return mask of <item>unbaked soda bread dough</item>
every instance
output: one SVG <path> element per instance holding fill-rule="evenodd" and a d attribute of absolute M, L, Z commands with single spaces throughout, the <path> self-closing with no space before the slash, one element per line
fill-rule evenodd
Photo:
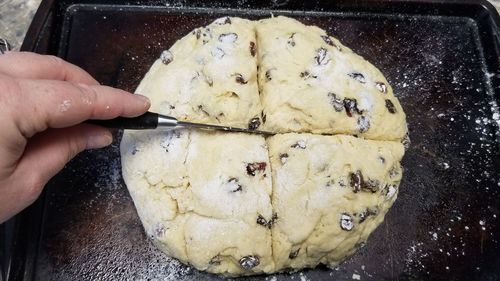
<path fill-rule="evenodd" d="M 388 82 L 377 68 L 343 45 L 336 39 L 327 35 L 324 30 L 314 26 L 306 26 L 292 18 L 278 17 L 259 21 L 256 25 L 259 60 L 259 83 L 264 116 L 266 116 L 265 129 L 275 132 L 309 132 L 321 134 L 345 134 L 362 136 L 369 139 L 386 140 L 398 140 L 403 138 L 406 132 L 405 115 Z"/>
<path fill-rule="evenodd" d="M 295 20 L 281 16 L 257 21 L 228 17 L 218 19 L 206 27 L 196 29 L 162 53 L 141 82 L 136 92 L 148 96 L 152 102 L 151 110 L 183 120 L 270 130 L 280 134 L 265 138 L 259 135 L 188 130 L 124 132 L 121 144 L 122 173 L 147 234 L 163 252 L 201 270 L 231 276 L 250 275 L 313 267 L 321 263 L 334 267 L 366 242 L 369 235 L 381 222 L 396 198 L 402 175 L 401 160 L 405 151 L 401 142 L 407 133 L 405 115 L 389 84 L 379 70 L 319 28 L 305 25 Z"/>

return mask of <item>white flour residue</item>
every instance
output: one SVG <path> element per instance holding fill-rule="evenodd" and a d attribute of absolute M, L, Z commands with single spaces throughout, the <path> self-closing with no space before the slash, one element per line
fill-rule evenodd
<path fill-rule="evenodd" d="M 424 243 L 422 242 L 413 242 L 409 248 L 407 249 L 405 261 L 407 269 L 408 268 L 418 268 L 422 270 L 426 270 L 426 268 L 422 260 L 430 255 L 422 249 L 424 249 Z"/>
<path fill-rule="evenodd" d="M 486 229 L 486 222 L 484 220 L 480 220 L 479 223 L 480 227 L 481 225 L 481 230 L 485 231 Z"/>
<path fill-rule="evenodd" d="M 60 112 L 64 112 L 68 111 L 71 107 L 71 104 L 72 106 L 71 100 L 64 100 L 59 106 L 59 110 Z"/>
<path fill-rule="evenodd" d="M 370 92 L 370 94 L 363 91 L 362 90 L 359 94 L 360 98 L 358 101 L 358 108 L 363 111 L 371 111 L 374 105 L 374 98 L 372 94 Z"/>
<path fill-rule="evenodd" d="M 301 272 L 300 271 L 299 278 L 300 276 L 300 281 L 312 281 L 306 277 L 308 276 L 306 276 Z"/>
<path fill-rule="evenodd" d="M 438 239 L 438 235 L 435 231 L 433 234 L 432 232 L 432 240 L 437 240 Z"/>

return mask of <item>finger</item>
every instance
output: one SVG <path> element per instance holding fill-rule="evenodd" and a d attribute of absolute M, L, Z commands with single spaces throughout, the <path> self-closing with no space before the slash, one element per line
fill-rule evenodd
<path fill-rule="evenodd" d="M 79 67 L 65 61 L 59 57 L 47 55 L 43 55 L 27 52 L 8 52 L 0 56 L 0 72 L 13 77 L 28 79 L 60 80 L 93 85 L 98 85 L 99 83 L 88 73 Z"/>
<path fill-rule="evenodd" d="M 20 187 L 15 195 L 18 201 L 21 200 L 22 206 L 27 206 L 33 202 L 40 194 L 43 188 L 50 178 L 57 174 L 66 164 L 80 152 L 86 149 L 102 148 L 112 143 L 112 136 L 108 129 L 97 126 L 85 124 L 81 124 L 73 127 L 61 129 L 52 129 L 36 135 L 29 141 L 23 156 L 19 161 L 16 169 L 12 177 L 15 184 Z"/>
<path fill-rule="evenodd" d="M 136 95 L 114 88 L 103 86 L 91 86 L 83 84 L 77 84 L 60 81 L 36 80 L 20 80 L 19 84 L 22 97 L 22 101 L 17 101 L 16 111 L 12 113 L 17 117 L 17 123 L 23 135 L 29 137 L 48 128 L 60 128 L 75 125 L 89 119 L 111 119 L 119 116 L 130 117 L 134 117 L 142 114 L 146 112 L 150 105 L 149 99 L 140 95 Z"/>

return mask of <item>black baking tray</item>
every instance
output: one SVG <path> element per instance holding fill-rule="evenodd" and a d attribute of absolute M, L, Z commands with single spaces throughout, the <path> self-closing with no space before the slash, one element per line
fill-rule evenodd
<path fill-rule="evenodd" d="M 195 27 L 204 25 L 221 16 L 232 15 L 256 19 L 281 14 L 295 17 L 306 23 L 320 26 L 380 68 L 392 85 L 406 112 L 412 143 L 403 160 L 405 170 L 399 196 L 383 223 L 370 237 L 367 245 L 335 269 L 320 267 L 299 272 L 245 278 L 243 280 L 500 280 L 500 149 L 498 103 L 500 99 L 499 18 L 497 11 L 487 1 L 264 1 L 242 0 L 229 2 L 207 1 L 167 1 L 43 0 L 24 42 L 22 50 L 58 55 L 82 67 L 104 84 L 133 91 L 149 67 L 161 52 Z M 219 276 L 197 271 L 163 255 L 148 241 L 121 177 L 118 145 L 120 136 L 117 131 L 115 143 L 110 148 L 82 153 L 72 161 L 49 183 L 40 199 L 11 222 L 14 227 L 9 236 L 15 237 L 4 258 L 6 280 L 221 280 Z"/>

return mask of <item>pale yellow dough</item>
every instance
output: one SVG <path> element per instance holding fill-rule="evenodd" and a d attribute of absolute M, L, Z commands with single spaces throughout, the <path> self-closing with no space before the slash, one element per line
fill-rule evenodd
<path fill-rule="evenodd" d="M 272 130 L 282 133 L 266 139 L 260 135 L 183 130 L 168 132 L 126 131 L 121 142 L 122 173 L 147 234 L 162 251 L 200 270 L 232 276 L 260 274 L 315 266 L 321 263 L 332 266 L 338 264 L 357 249 L 381 222 L 396 198 L 402 175 L 401 160 L 405 151 L 400 141 L 406 134 L 405 115 L 390 86 L 378 70 L 332 37 L 325 37 L 324 31 L 285 17 L 279 17 L 257 21 L 225 17 L 205 27 L 197 29 L 178 41 L 155 62 L 140 84 L 136 92 L 148 96 L 152 102 L 151 110 L 184 120 Z M 314 58 L 323 47 L 321 58 Z M 315 135 L 309 133 L 321 133 L 334 135 Z"/>
<path fill-rule="evenodd" d="M 247 127 L 252 118 L 259 118 L 259 123 L 262 109 L 258 95 L 256 54 L 252 55 L 251 44 L 256 44 L 254 22 L 248 20 L 236 18 L 230 18 L 231 24 L 226 24 L 222 21 L 213 23 L 206 27 L 196 29 L 175 43 L 163 56 L 164 60 L 160 58 L 156 61 L 141 82 L 136 92 L 148 96 L 151 100 L 151 110 L 157 112 L 176 117 L 182 120 Z"/>
<path fill-rule="evenodd" d="M 401 140 L 405 135 L 407 130 L 404 112 L 394 95 L 391 87 L 378 69 L 343 45 L 336 39 L 327 35 L 325 31 L 314 26 L 307 26 L 293 19 L 284 17 L 260 20 L 256 26 L 259 50 L 259 83 L 263 107 L 266 118 L 265 128 L 272 131 L 285 132 L 303 132 L 358 135 L 368 139 L 389 140 Z M 350 118 L 346 113 L 345 102 L 346 98 L 356 101 L 356 107 L 361 113 L 353 111 Z M 394 113 L 389 112 L 386 106 L 386 99 L 394 105 Z"/>
<path fill-rule="evenodd" d="M 123 176 L 147 233 L 164 252 L 196 267 L 201 270 L 234 275 L 241 274 L 272 272 L 274 268 L 271 247 L 271 229 L 256 224 L 256 218 L 260 215 L 268 220 L 272 217 L 271 194 L 271 174 L 268 155 L 264 138 L 239 134 L 176 131 L 151 133 L 137 132 L 126 132 L 122 138 L 121 151 Z M 258 256 L 259 264 L 247 272 L 240 267 L 239 260 L 246 256 Z M 264 169 L 256 171 L 254 176 L 247 175 L 247 165 L 253 163 L 263 163 Z"/>
<path fill-rule="evenodd" d="M 278 219 L 272 229 L 273 243 L 273 255 L 276 269 L 313 267 L 320 263 L 335 266 L 353 252 L 366 240 L 371 232 L 382 222 L 385 215 L 396 198 L 402 172 L 399 162 L 404 154 L 403 146 L 396 142 L 364 140 L 350 136 L 324 136 L 305 134 L 284 134 L 271 137 L 268 141 L 270 158 L 273 171 L 273 192 L 272 197 L 273 211 L 278 214 Z M 342 216 L 351 220 L 352 228 L 342 229 Z M 361 182 L 359 188 L 352 183 L 359 172 Z"/>

